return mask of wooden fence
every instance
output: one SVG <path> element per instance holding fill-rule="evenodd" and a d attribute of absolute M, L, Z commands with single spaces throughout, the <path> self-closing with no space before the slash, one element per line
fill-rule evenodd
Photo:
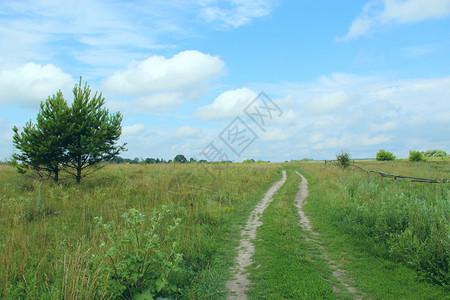
<path fill-rule="evenodd" d="M 381 183 L 383 182 L 383 178 L 385 177 L 389 177 L 394 178 L 394 183 L 397 184 L 397 179 L 399 178 L 410 179 L 410 183 L 412 187 L 414 183 L 414 182 L 435 183 L 450 183 L 450 179 L 438 179 L 424 178 L 408 176 L 391 174 L 379 171 L 373 170 L 367 170 L 363 168 L 353 164 L 351 166 L 360 170 L 366 173 L 368 177 L 370 177 L 370 173 L 374 173 L 380 175 L 381 177 Z M 336 161 L 326 160 L 325 165 L 328 163 L 336 163 Z"/>

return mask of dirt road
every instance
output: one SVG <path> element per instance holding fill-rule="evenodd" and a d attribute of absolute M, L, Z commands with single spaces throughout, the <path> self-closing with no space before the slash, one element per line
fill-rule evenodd
<path fill-rule="evenodd" d="M 237 266 L 233 270 L 234 275 L 233 279 L 226 284 L 229 291 L 227 299 L 247 299 L 246 291 L 248 290 L 250 283 L 247 275 L 246 268 L 252 264 L 252 257 L 255 251 L 253 242 L 256 238 L 256 232 L 258 227 L 262 225 L 261 219 L 262 215 L 273 199 L 274 194 L 283 186 L 287 179 L 286 171 L 282 170 L 282 179 L 274 183 L 251 213 L 248 219 L 245 227 L 241 232 L 241 238 L 236 261 Z M 327 262 L 332 271 L 333 276 L 342 283 L 349 292 L 354 295 L 354 298 L 359 299 L 355 294 L 357 290 L 348 284 L 344 273 L 334 261 L 330 260 L 327 253 L 321 243 L 318 232 L 314 231 L 309 219 L 304 212 L 303 208 L 306 203 L 306 199 L 308 195 L 308 180 L 295 170 L 296 174 L 301 177 L 301 181 L 299 185 L 297 194 L 295 196 L 294 203 L 298 210 L 300 217 L 299 224 L 302 230 L 310 233 L 310 238 L 306 238 L 307 242 L 315 243 L 321 251 L 324 258 Z M 339 294 L 339 289 L 333 285 L 333 289 L 336 294 Z"/>
<path fill-rule="evenodd" d="M 286 171 L 282 170 L 283 178 L 273 184 L 271 188 L 266 193 L 264 197 L 257 205 L 250 215 L 245 227 L 241 233 L 241 239 L 237 259 L 236 257 L 237 266 L 234 271 L 234 278 L 226 284 L 227 287 L 230 292 L 228 299 L 247 299 L 247 295 L 245 293 L 248 288 L 249 282 L 245 268 L 252 264 L 252 257 L 255 250 L 252 242 L 256 237 L 256 229 L 263 224 L 260 219 L 264 211 L 273 200 L 273 196 L 286 181 L 287 178 Z"/>

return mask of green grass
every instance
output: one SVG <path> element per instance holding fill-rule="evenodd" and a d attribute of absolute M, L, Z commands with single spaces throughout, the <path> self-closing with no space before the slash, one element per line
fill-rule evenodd
<path fill-rule="evenodd" d="M 383 299 L 448 299 L 449 227 L 450 208 L 449 197 L 449 185 L 417 184 L 411 189 L 408 181 L 400 181 L 395 186 L 393 180 L 385 178 L 382 185 L 378 176 L 371 175 L 369 179 L 357 170 L 345 170 L 332 166 L 325 167 L 319 164 L 301 164 L 301 170 L 310 182 L 310 192 L 305 210 L 317 231 L 321 233 L 322 242 L 332 260 L 340 262 L 354 283 L 355 287 L 368 297 Z M 385 163 L 369 162 L 363 167 L 403 175 L 439 178 L 447 176 L 448 164 L 438 165 L 434 163 L 423 163 L 419 165 L 401 162 L 389 162 Z"/>
<path fill-rule="evenodd" d="M 17 174 L 12 167 L 0 164 L 0 299 L 108 299 L 112 292 L 101 288 L 107 286 L 112 277 L 92 260 L 92 255 L 101 253 L 99 246 L 104 237 L 94 221 L 95 216 L 102 216 L 105 222 L 114 221 L 119 225 L 126 226 L 121 216 L 132 207 L 151 217 L 153 209 L 166 205 L 170 210 L 166 226 L 172 218 L 181 218 L 180 228 L 174 234 L 178 251 L 184 255 L 181 270 L 169 278 L 180 288 L 179 292 L 160 295 L 186 299 L 221 299 L 226 297 L 225 282 L 231 277 L 230 268 L 237 253 L 241 227 L 273 181 L 281 177 L 279 164 L 255 164 L 205 165 L 171 165 L 110 165 L 77 185 L 63 178 L 61 183 L 42 182 Z M 426 184 L 416 183 L 412 189 L 408 181 L 399 179 L 396 187 L 392 178 L 384 178 L 382 185 L 378 176 L 374 174 L 369 177 L 357 170 L 342 169 L 317 163 L 301 163 L 288 167 L 288 180 L 264 214 L 256 243 L 255 263 L 250 270 L 254 285 L 248 294 L 254 298 L 348 298 L 344 288 L 333 278 L 317 244 L 305 241 L 309 233 L 302 232 L 298 224 L 299 216 L 293 202 L 300 178 L 292 172 L 295 167 L 309 179 L 310 194 L 305 209 L 329 257 L 347 272 L 350 283 L 367 298 L 386 299 L 448 299 L 448 283 L 450 198 L 449 185 Z M 450 162 L 395 162 L 361 162 L 362 167 L 396 174 L 434 178 L 449 178 Z M 338 286 L 343 294 L 333 295 L 331 285 Z M 214 181 L 208 172 L 215 174 Z"/>
<path fill-rule="evenodd" d="M 165 204 L 170 208 L 170 218 L 181 218 L 181 225 L 174 237 L 184 258 L 182 268 L 172 279 L 181 288 L 180 293 L 171 296 L 192 299 L 215 299 L 225 296 L 225 282 L 230 276 L 228 268 L 232 263 L 239 238 L 240 226 L 245 223 L 246 218 L 272 181 L 278 176 L 277 165 L 254 164 L 250 165 L 207 165 L 208 170 L 199 165 L 110 165 L 77 185 L 71 181 L 62 180 L 61 184 L 42 182 L 16 174 L 14 168 L 4 165 L 0 166 L 0 299 L 55 299 L 59 298 L 76 299 L 107 298 L 111 295 L 99 288 L 108 285 L 111 275 L 99 272 L 98 266 L 91 262 L 92 255 L 101 253 L 100 244 L 104 236 L 94 222 L 95 216 L 102 216 L 105 222 L 113 221 L 125 225 L 121 215 L 132 208 L 151 216 L 153 209 Z M 209 171 L 215 175 L 216 181 L 211 177 Z"/>
<path fill-rule="evenodd" d="M 297 192 L 300 178 L 289 168 L 287 182 L 274 197 L 273 201 L 265 211 L 262 218 L 263 225 L 258 228 L 255 248 L 254 263 L 250 269 L 250 279 L 252 285 L 248 293 L 250 299 L 333 299 L 334 296 L 330 281 L 333 280 L 331 273 L 317 246 L 311 242 L 306 242 L 305 238 L 309 235 L 301 230 L 299 223 L 299 215 L 294 204 L 294 197 Z"/>

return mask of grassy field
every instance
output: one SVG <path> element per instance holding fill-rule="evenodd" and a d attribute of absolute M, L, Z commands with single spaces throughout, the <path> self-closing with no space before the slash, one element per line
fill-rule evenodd
<path fill-rule="evenodd" d="M 287 164 L 221 164 L 110 165 L 88 178 L 80 186 L 64 178 L 60 184 L 38 181 L 16 173 L 14 168 L 0 164 L 0 299 L 77 299 L 130 297 L 140 295 L 143 299 L 158 296 L 188 299 L 220 299 L 226 296 L 225 282 L 229 279 L 241 231 L 250 213 L 272 183 L 281 177 L 281 169 L 287 169 L 288 179 L 264 214 L 255 245 L 254 265 L 249 268 L 252 287 L 248 294 L 252 298 L 352 298 L 333 277 L 317 246 L 304 240 L 308 235 L 298 225 L 299 217 L 293 202 L 300 178 L 293 173 L 296 169 L 308 178 L 310 191 L 305 209 L 329 258 L 348 274 L 348 280 L 363 297 L 381 299 L 443 299 L 448 297 L 450 244 L 450 184 L 435 184 L 417 183 L 411 188 L 409 181 L 399 179 L 396 186 L 392 178 L 385 178 L 381 184 L 378 174 L 367 175 L 354 168 L 344 169 L 318 162 Z M 434 178 L 450 178 L 450 162 L 426 162 L 416 163 L 397 161 L 393 162 L 357 162 L 361 167 L 396 174 Z M 343 294 L 334 295 L 331 286 L 338 286 Z"/>
<path fill-rule="evenodd" d="M 367 295 L 374 298 L 417 299 L 439 299 L 448 298 L 449 286 L 450 232 L 450 184 L 415 183 L 412 188 L 408 180 L 399 179 L 396 186 L 392 178 L 384 178 L 382 184 L 379 176 L 375 174 L 368 176 L 355 168 L 343 169 L 333 165 L 325 165 L 321 163 L 301 164 L 300 168 L 310 182 L 310 193 L 305 210 L 320 233 L 325 247 L 331 257 L 350 273 L 355 285 Z M 383 171 L 388 173 L 431 178 L 450 178 L 450 162 L 374 162 L 356 162 L 365 169 Z"/>
<path fill-rule="evenodd" d="M 175 218 L 180 218 L 180 226 L 171 234 L 176 243 L 174 252 L 183 254 L 181 265 L 167 277 L 170 284 L 163 285 L 158 279 L 165 279 L 163 275 L 148 279 L 148 283 L 164 288 L 152 294 L 190 298 L 216 298 L 225 295 L 224 281 L 230 276 L 228 266 L 232 264 L 235 246 L 239 240 L 240 225 L 244 224 L 248 214 L 277 175 L 277 165 L 208 165 L 208 171 L 199 165 L 110 165 L 86 180 L 79 186 L 68 181 L 58 185 L 48 182 L 35 181 L 15 173 L 14 168 L 4 165 L 0 166 L 0 298 L 11 299 L 70 299 L 107 298 L 126 294 L 128 290 L 116 289 L 117 285 L 133 285 L 132 278 L 127 281 L 126 277 L 133 277 L 139 263 L 139 252 L 131 241 L 121 241 L 122 236 L 132 227 L 121 216 L 132 208 L 151 217 L 154 209 L 166 205 L 169 211 L 161 221 L 160 235 L 168 234 L 164 231 Z M 108 252 L 115 245 L 122 253 L 111 253 L 114 259 L 125 265 L 122 275 L 113 272 L 105 255 L 105 247 L 100 246 L 105 241 Z M 97 216 L 102 216 L 104 223 L 115 222 L 116 226 L 110 229 L 117 241 L 108 240 L 106 234 L 95 222 Z M 162 262 L 171 263 L 172 244 L 166 243 L 167 247 L 150 252 L 168 254 L 162 258 Z M 140 229 L 150 231 L 152 220 L 148 220 Z M 126 257 L 123 253 L 133 253 L 135 257 Z M 130 292 L 134 287 L 126 287 Z"/>

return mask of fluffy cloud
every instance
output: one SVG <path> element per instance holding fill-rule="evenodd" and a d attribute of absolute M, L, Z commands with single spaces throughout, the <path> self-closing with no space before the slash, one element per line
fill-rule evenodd
<path fill-rule="evenodd" d="M 217 56 L 213 56 L 193 50 L 189 50 L 178 53 L 170 59 L 160 56 L 153 56 L 143 61 L 131 63 L 126 70 L 117 72 L 106 79 L 103 83 L 104 89 L 109 92 L 135 98 L 131 105 L 134 109 L 145 110 L 161 107 L 178 105 L 187 100 L 195 100 L 207 90 L 208 84 L 214 76 L 219 75 L 224 72 L 224 62 Z"/>
<path fill-rule="evenodd" d="M 428 19 L 433 19 L 445 17 L 450 14 L 450 0 L 426 0 L 428 1 L 418 0 L 401 1 L 395 0 L 385 0 L 385 8 L 381 15 L 382 22 L 386 23 L 392 21 L 400 23 L 419 22 Z"/>
<path fill-rule="evenodd" d="M 189 50 L 178 53 L 169 60 L 162 56 L 153 56 L 141 62 L 134 62 L 130 64 L 127 70 L 117 72 L 113 75 L 105 80 L 104 87 L 108 90 L 118 93 L 133 96 L 144 96 L 154 92 L 169 91 L 183 91 L 187 94 L 195 94 L 198 88 L 205 88 L 211 76 L 221 73 L 223 71 L 224 63 L 219 57 L 206 54 L 193 50 Z"/>
<path fill-rule="evenodd" d="M 266 137 L 268 142 L 279 134 L 275 153 L 290 153 L 295 156 L 322 158 L 331 158 L 342 149 L 348 149 L 356 157 L 374 157 L 378 150 L 384 148 L 394 152 L 401 157 L 407 156 L 408 150 L 413 149 L 424 150 L 434 148 L 448 150 L 448 129 L 450 125 L 450 77 L 394 80 L 381 77 L 346 74 L 331 74 L 333 75 L 319 77 L 315 82 L 299 84 L 287 83 L 274 88 L 279 93 L 288 93 L 287 100 L 280 107 L 285 111 L 294 111 L 297 115 L 293 122 L 279 126 L 278 130 L 271 130 L 271 136 Z M 266 88 L 268 94 L 274 94 L 272 85 Z M 261 134 L 261 142 L 265 142 L 265 137 Z M 283 141 L 283 136 L 288 138 Z"/>
<path fill-rule="evenodd" d="M 177 138 L 194 137 L 198 135 L 201 132 L 200 129 L 192 127 L 192 126 L 187 125 L 179 128 L 178 128 L 174 136 Z"/>
<path fill-rule="evenodd" d="M 421 0 L 409 0 L 405 1 L 397 0 L 375 0 L 367 3 L 363 8 L 361 13 L 352 23 L 347 34 L 337 40 L 348 40 L 357 38 L 361 36 L 365 35 L 375 28 L 388 24 L 395 23 L 400 24 L 418 22 L 430 19 L 436 19 L 446 17 L 450 15 L 450 0 L 429 0 L 425 1 Z"/>
<path fill-rule="evenodd" d="M 254 100 L 258 95 L 257 93 L 247 88 L 239 88 L 241 89 L 229 90 L 221 94 L 214 100 L 212 104 L 200 108 L 195 112 L 195 116 L 204 121 L 217 119 L 221 119 L 239 116 L 244 114 L 244 110 L 252 100 Z"/>
<path fill-rule="evenodd" d="M 133 136 L 137 136 L 143 133 L 145 129 L 145 125 L 143 124 L 136 124 L 132 125 L 122 126 L 122 136 L 125 137 Z"/>
<path fill-rule="evenodd" d="M 268 141 L 266 142 L 275 141 L 280 141 L 287 140 L 290 136 L 280 128 L 275 128 L 275 129 L 265 132 L 261 137 L 261 141 Z"/>
<path fill-rule="evenodd" d="M 271 0 L 232 0 L 228 1 L 224 1 L 226 5 L 220 5 L 218 1 L 206 1 L 207 6 L 203 7 L 200 14 L 203 19 L 208 22 L 218 22 L 223 28 L 231 27 L 236 28 L 249 23 L 252 19 L 267 16 L 272 10 L 275 5 L 275 1 Z"/>
<path fill-rule="evenodd" d="M 336 151 L 347 148 L 348 149 L 354 148 L 362 146 L 366 147 L 369 146 L 376 146 L 389 141 L 391 138 L 385 135 L 371 136 L 367 134 L 350 134 L 345 136 L 337 137 L 327 137 L 322 139 L 313 145 L 312 149 L 322 150 L 325 149 L 336 149 Z"/>
<path fill-rule="evenodd" d="M 51 95 L 56 93 L 57 90 L 70 91 L 76 81 L 70 75 L 65 73 L 60 69 L 50 64 L 44 66 L 32 62 L 13 68 L 0 70 L 0 105 L 5 104 L 19 104 L 23 106 L 29 106 L 34 107 Z"/>
<path fill-rule="evenodd" d="M 338 91 L 331 93 L 320 95 L 314 97 L 311 102 L 308 103 L 307 107 L 307 111 L 312 114 L 325 114 L 335 112 L 345 107 L 345 105 L 353 101 L 352 97 L 345 91 Z"/>

